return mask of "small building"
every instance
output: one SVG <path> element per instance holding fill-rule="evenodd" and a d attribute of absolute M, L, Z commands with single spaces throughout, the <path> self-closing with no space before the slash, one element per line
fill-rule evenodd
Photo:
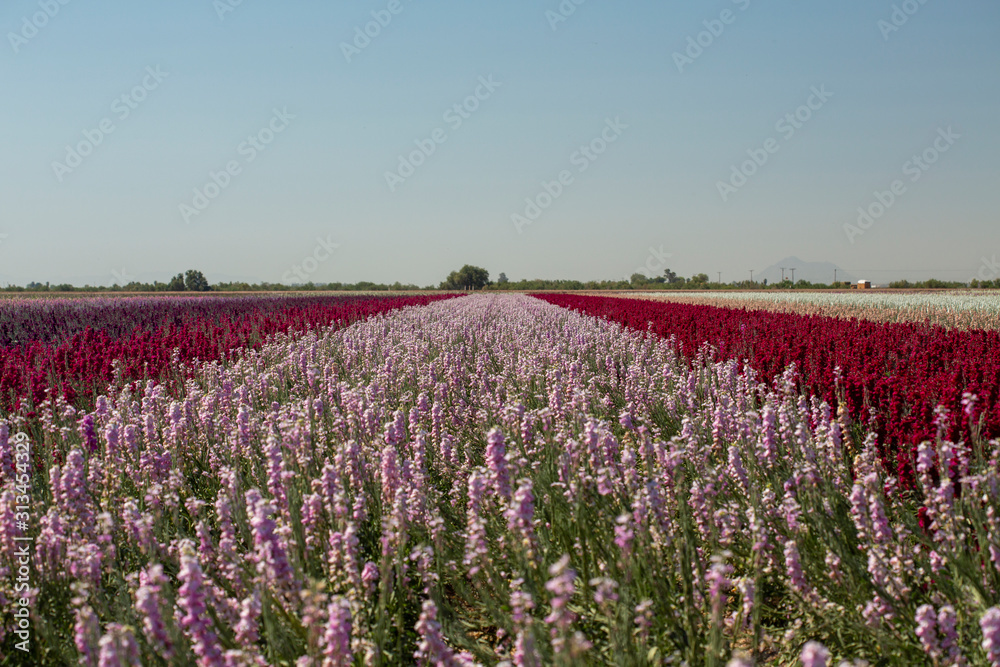
<path fill-rule="evenodd" d="M 871 282 L 866 280 L 859 280 L 857 284 L 856 289 L 863 290 L 868 289 L 872 289 Z"/>

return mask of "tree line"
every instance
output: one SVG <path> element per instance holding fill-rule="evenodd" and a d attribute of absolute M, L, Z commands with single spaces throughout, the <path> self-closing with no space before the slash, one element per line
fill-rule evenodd
<path fill-rule="evenodd" d="M 640 273 L 633 273 L 629 280 L 618 280 L 526 279 L 512 281 L 502 272 L 494 282 L 485 268 L 465 264 L 461 269 L 451 272 L 439 285 L 421 286 L 396 282 L 390 284 L 362 281 L 354 283 L 329 282 L 325 283 L 308 282 L 304 284 L 225 282 L 210 284 L 201 271 L 192 269 L 176 275 L 167 282 L 155 281 L 151 283 L 132 281 L 124 285 L 78 287 L 67 283 L 57 284 L 31 282 L 24 286 L 8 286 L 0 289 L 6 292 L 248 292 L 303 291 L 476 291 L 480 290 L 509 291 L 556 290 L 565 291 L 588 290 L 632 290 L 801 289 L 849 289 L 851 282 L 815 283 L 800 279 L 794 283 L 788 279 L 776 282 L 743 280 L 726 283 L 712 282 L 706 273 L 698 273 L 686 279 L 668 268 L 659 276 L 650 277 Z M 1000 289 L 1000 280 L 973 280 L 969 283 L 930 279 L 916 282 L 905 280 L 889 282 L 888 287 L 894 289 Z"/>

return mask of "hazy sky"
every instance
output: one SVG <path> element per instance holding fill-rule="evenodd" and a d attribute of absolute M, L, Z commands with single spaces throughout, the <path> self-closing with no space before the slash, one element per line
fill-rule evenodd
<path fill-rule="evenodd" d="M 993 0 L 848 0 L 833 2 L 726 0 L 695 2 L 580 0 L 292 2 L 186 0 L 109 3 L 101 0 L 9 0 L 0 6 L 0 282 L 40 281 L 111 284 L 122 279 L 160 279 L 189 268 L 202 269 L 209 279 L 299 280 L 435 283 L 466 262 L 511 277 L 620 278 L 642 266 L 734 280 L 789 255 L 831 263 L 873 279 L 934 276 L 962 280 L 1000 270 L 1000 35 L 1000 5 Z M 859 206 L 874 214 L 859 223 Z"/>

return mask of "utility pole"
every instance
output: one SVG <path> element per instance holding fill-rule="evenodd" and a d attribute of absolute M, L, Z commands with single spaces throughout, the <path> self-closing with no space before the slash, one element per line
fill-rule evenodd
<path fill-rule="evenodd" d="M 785 280 L 785 273 L 784 273 L 786 269 L 785 267 L 780 267 L 780 268 L 782 272 L 782 282 L 786 281 Z"/>
<path fill-rule="evenodd" d="M 836 285 L 837 281 L 837 270 L 835 267 L 834 271 L 835 275 L 834 285 Z"/>
<path fill-rule="evenodd" d="M 794 276 L 795 268 L 791 268 L 790 270 L 792 275 L 792 281 L 793 285 L 795 283 Z"/>
<path fill-rule="evenodd" d="M 750 273 L 750 281 L 752 285 L 753 283 L 753 271 L 751 268 Z"/>
<path fill-rule="evenodd" d="M 717 272 L 718 277 L 718 281 L 717 281 L 721 286 L 721 272 Z"/>

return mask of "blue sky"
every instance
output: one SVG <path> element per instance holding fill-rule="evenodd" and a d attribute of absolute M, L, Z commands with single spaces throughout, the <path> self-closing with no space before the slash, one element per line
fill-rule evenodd
<path fill-rule="evenodd" d="M 189 268 L 202 269 L 210 280 L 369 281 L 434 284 L 467 262 L 510 277 L 620 278 L 642 266 L 737 279 L 789 255 L 832 263 L 875 280 L 933 276 L 967 281 L 1000 251 L 1000 38 L 1000 4 L 983 0 L 797 2 L 752 0 L 692 2 L 570 0 L 298 2 L 180 0 L 170 3 L 110 3 L 97 0 L 11 0 L 0 5 L 0 234 L 0 280 L 110 284 L 120 278 L 161 279 Z M 859 221 L 859 208 L 875 214 Z"/>

